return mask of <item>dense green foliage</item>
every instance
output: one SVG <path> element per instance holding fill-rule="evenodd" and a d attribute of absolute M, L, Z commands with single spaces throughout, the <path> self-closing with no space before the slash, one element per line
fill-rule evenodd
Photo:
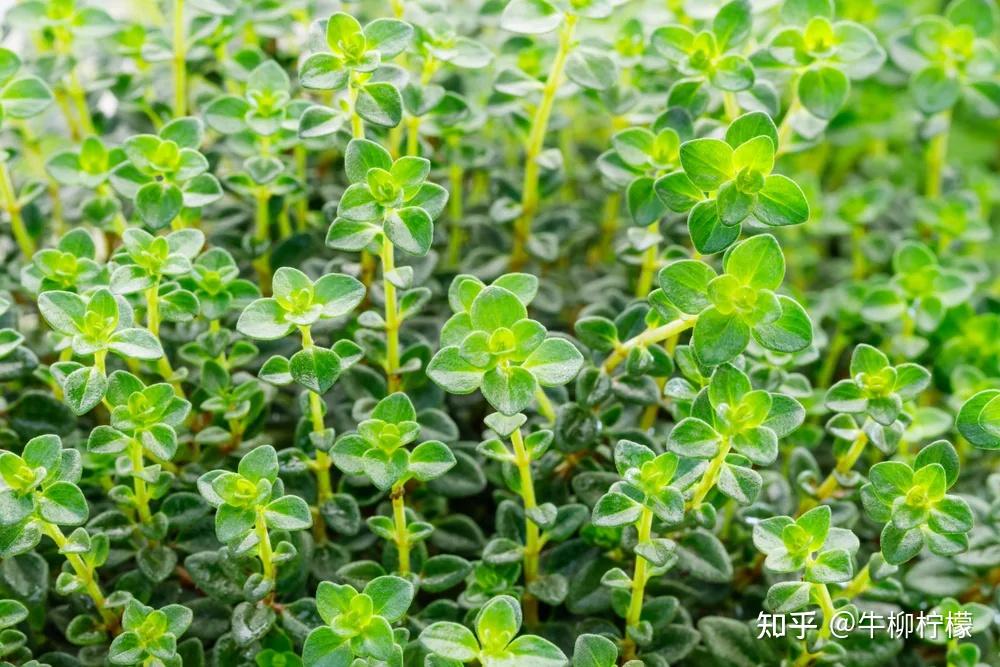
<path fill-rule="evenodd" d="M 994 0 L 367 0 L 136 0 L 115 8 L 81 0 L 20 0 L 9 4 L 0 56 L 0 262 L 0 664 L 33 666 L 484 667 L 1000 665 L 1000 303 L 996 205 L 1000 199 L 1000 17 Z M 875 615 L 961 615 L 968 631 L 843 632 L 835 621 Z M 813 613 L 812 629 L 766 637 L 769 614 Z"/>

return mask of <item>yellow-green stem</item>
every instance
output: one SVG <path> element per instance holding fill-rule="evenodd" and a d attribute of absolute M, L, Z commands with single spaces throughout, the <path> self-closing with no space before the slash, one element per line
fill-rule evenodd
<path fill-rule="evenodd" d="M 394 527 L 394 542 L 397 549 L 399 573 L 403 575 L 409 574 L 411 570 L 410 559 L 410 545 L 405 513 L 404 495 L 405 491 L 403 486 L 400 482 L 392 487 L 391 493 Z"/>
<path fill-rule="evenodd" d="M 843 456 L 839 458 L 834 469 L 817 489 L 815 498 L 805 498 L 800 505 L 799 514 L 817 505 L 821 502 L 831 497 L 839 487 L 838 477 L 849 473 L 863 452 L 868 442 L 867 434 L 862 429 Z"/>
<path fill-rule="evenodd" d="M 827 639 L 830 637 L 832 628 L 832 620 L 836 613 L 832 598 L 826 584 L 814 584 L 814 589 L 817 593 L 818 603 L 821 609 L 823 616 L 823 626 L 820 630 L 820 638 Z"/>
<path fill-rule="evenodd" d="M 951 116 L 950 110 L 944 113 L 944 127 L 929 140 L 926 153 L 925 193 L 928 198 L 938 198 L 941 194 L 941 184 L 942 172 L 947 155 Z"/>
<path fill-rule="evenodd" d="M 638 298 L 645 298 L 651 290 L 653 281 L 659 268 L 658 263 L 659 243 L 654 241 L 643 253 L 643 257 L 640 274 L 636 285 L 635 296 Z M 649 224 L 647 229 L 648 233 L 655 235 L 659 235 L 659 221 Z"/>
<path fill-rule="evenodd" d="M 514 462 L 519 474 L 520 490 L 525 512 L 524 576 L 526 587 L 538 578 L 539 572 L 539 559 L 541 546 L 539 526 L 527 517 L 527 513 L 537 507 L 531 468 L 530 453 L 526 450 L 520 429 L 515 429 L 510 436 L 515 455 Z M 537 623 L 538 617 L 537 600 L 531 595 L 525 592 L 524 599 L 524 613 L 527 623 L 532 624 Z"/>
<path fill-rule="evenodd" d="M 521 212 L 514 224 L 513 243 L 510 266 L 513 271 L 523 266 L 527 259 L 526 247 L 531 233 L 531 225 L 539 203 L 539 167 L 538 158 L 542 151 L 549 120 L 568 55 L 571 51 L 577 18 L 574 14 L 568 14 L 560 31 L 558 48 L 542 94 L 542 98 L 533 118 L 524 157 L 524 177 L 522 187 Z"/>
<path fill-rule="evenodd" d="M 541 387 L 537 387 L 535 393 L 536 404 L 539 412 L 550 424 L 555 422 L 556 418 L 556 413 L 553 404 L 545 392 Z"/>
<path fill-rule="evenodd" d="M 106 607 L 106 599 L 97 580 L 97 572 L 77 553 L 65 553 L 64 555 L 76 574 L 84 583 L 85 590 L 94 603 L 99 613 L 107 626 L 112 627 L 116 626 L 118 621 L 117 615 L 111 610 Z M 59 527 L 46 521 L 41 521 L 42 531 L 51 538 L 61 552 L 68 545 L 68 540 Z"/>
<path fill-rule="evenodd" d="M 352 78 L 349 82 L 348 87 L 348 91 L 350 103 L 351 125 L 353 138 L 357 139 L 365 137 L 364 127 L 362 118 L 358 114 L 356 110 L 358 91 Z"/>
<path fill-rule="evenodd" d="M 625 342 L 618 345 L 605 361 L 601 368 L 606 372 L 611 372 L 626 358 L 630 350 L 636 347 L 649 345 L 673 337 L 694 326 L 697 320 L 697 316 L 685 317 L 655 328 L 649 329 Z"/>
<path fill-rule="evenodd" d="M 258 244 L 267 244 L 270 240 L 270 212 L 269 208 L 270 192 L 266 186 L 259 186 L 254 190 L 255 200 L 255 228 L 254 237 Z M 258 274 L 262 291 L 269 294 L 271 280 L 269 260 L 269 249 L 265 247 L 253 263 Z"/>
<path fill-rule="evenodd" d="M 697 508 L 716 485 L 720 472 L 731 447 L 731 443 L 729 438 L 724 438 L 717 453 L 711 460 L 708 467 L 695 488 L 692 496 L 686 504 L 686 509 L 690 509 Z"/>
<path fill-rule="evenodd" d="M 588 261 L 592 267 L 611 255 L 611 251 L 618 228 L 618 219 L 621 200 L 621 196 L 618 192 L 608 193 L 605 199 L 602 214 L 601 230 L 600 239 L 590 250 L 588 254 Z"/>
<path fill-rule="evenodd" d="M 8 161 L 0 161 L 0 192 L 3 198 L 3 205 L 10 219 L 13 234 L 24 257 L 29 260 L 35 252 L 35 242 L 28 232 L 21 214 L 21 210 L 8 166 Z"/>
<path fill-rule="evenodd" d="M 637 627 L 641 620 L 644 597 L 644 591 L 648 578 L 647 568 L 648 564 L 645 558 L 637 554 L 633 573 L 630 603 L 626 615 L 626 621 L 625 660 L 632 660 L 635 656 L 635 643 L 628 635 L 628 629 Z M 643 506 L 638 525 L 638 535 L 637 544 L 642 544 L 650 541 L 653 516 L 653 511 Z"/>
<path fill-rule="evenodd" d="M 463 192 L 464 170 L 458 156 L 459 135 L 455 134 L 450 134 L 447 140 L 448 146 L 453 150 L 449 167 L 449 181 L 450 189 L 448 206 L 449 214 L 449 232 L 447 256 L 447 266 L 456 267 L 459 262 L 459 258 L 464 236 L 462 226 L 463 209 L 464 205 Z"/>
<path fill-rule="evenodd" d="M 382 251 L 381 255 L 382 259 L 383 283 L 385 299 L 386 354 L 386 370 L 388 385 L 390 393 L 400 389 L 400 380 L 398 371 L 400 355 L 399 346 L 399 330 L 400 326 L 396 292 L 396 288 L 386 276 L 395 269 L 394 258 L 394 247 L 387 235 L 383 234 Z"/>
<path fill-rule="evenodd" d="M 276 583 L 276 569 L 273 559 L 273 551 L 265 519 L 263 507 L 259 507 L 256 511 L 255 530 L 258 540 L 258 555 L 262 565 L 264 579 L 272 583 Z"/>
<path fill-rule="evenodd" d="M 794 117 L 801 108 L 801 104 L 798 97 L 797 93 L 793 92 L 793 98 L 778 129 L 778 155 L 785 153 L 793 134 L 793 128 L 791 122 Z M 792 90 L 795 91 L 796 80 L 792 80 Z"/>
<path fill-rule="evenodd" d="M 173 31 L 173 52 L 174 98 L 173 113 L 175 118 L 186 116 L 187 98 L 186 42 L 184 16 L 184 0 L 174 0 Z"/>
<path fill-rule="evenodd" d="M 740 114 L 740 109 L 736 99 L 735 93 L 727 91 L 723 93 L 723 106 L 726 120 L 731 121 L 736 119 Z"/>
<path fill-rule="evenodd" d="M 870 565 L 866 564 L 862 570 L 855 575 L 845 588 L 838 594 L 838 597 L 843 597 L 849 600 L 853 599 L 867 590 L 871 584 L 870 571 Z"/>
<path fill-rule="evenodd" d="M 133 470 L 133 480 L 135 500 L 140 523 L 146 525 L 151 522 L 152 516 L 149 504 L 149 496 L 145 480 L 139 476 L 144 467 L 142 444 L 139 440 L 133 438 L 129 440 L 128 453 Z"/>

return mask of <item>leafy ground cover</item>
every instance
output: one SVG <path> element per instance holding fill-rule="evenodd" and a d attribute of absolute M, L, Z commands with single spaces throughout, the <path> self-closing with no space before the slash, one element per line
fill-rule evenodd
<path fill-rule="evenodd" d="M 627 667 L 792 665 L 1000 665 L 1000 298 L 995 230 L 1000 192 L 1000 20 L 994 0 L 730 0 L 398 0 L 344 4 L 312 0 L 141 0 L 119 8 L 74 0 L 21 0 L 8 7 L 0 59 L 0 260 L 0 658 L 4 665 L 91 665 L 315 667 Z M 863 629 L 864 619 L 936 617 L 941 627 Z M 799 634 L 774 619 L 812 619 Z"/>

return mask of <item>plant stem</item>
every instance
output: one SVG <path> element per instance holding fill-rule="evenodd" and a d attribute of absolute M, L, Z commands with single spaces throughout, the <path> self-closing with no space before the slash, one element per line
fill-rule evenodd
<path fill-rule="evenodd" d="M 142 524 L 148 524 L 152 521 L 152 516 L 149 504 L 149 495 L 147 489 L 145 480 L 138 475 L 144 467 L 142 444 L 135 438 L 130 438 L 128 448 L 128 454 L 133 470 L 133 479 L 135 499 L 140 522 Z"/>
<path fill-rule="evenodd" d="M 943 112 L 944 128 L 931 138 L 928 144 L 926 154 L 925 195 L 929 198 L 938 198 L 941 194 L 941 180 L 943 167 L 947 156 L 948 144 L 951 120 L 951 110 Z"/>
<path fill-rule="evenodd" d="M 740 114 L 740 109 L 734 93 L 726 90 L 723 94 L 723 107 L 726 120 L 731 122 L 737 118 Z"/>
<path fill-rule="evenodd" d="M 96 133 L 88 106 L 85 91 L 80 82 L 76 66 L 70 68 L 68 93 L 75 107 L 76 107 L 83 133 L 86 135 L 92 135 Z"/>
<path fill-rule="evenodd" d="M 449 215 L 449 233 L 447 255 L 447 267 L 457 267 L 464 236 L 462 227 L 463 209 L 464 205 L 463 196 L 464 168 L 458 158 L 459 136 L 456 132 L 448 135 L 447 140 L 448 146 L 451 150 L 451 159 L 449 165 L 449 181 L 450 189 L 448 205 Z"/>
<path fill-rule="evenodd" d="M 296 213 L 297 227 L 298 231 L 303 232 L 308 228 L 308 186 L 307 182 L 308 176 L 308 167 L 307 154 L 305 148 L 302 144 L 296 144 L 293 150 L 293 154 L 297 173 L 300 181 L 302 184 L 303 192 L 296 201 Z"/>
<path fill-rule="evenodd" d="M 106 599 L 97 580 L 96 571 L 78 554 L 72 552 L 63 554 L 77 575 L 84 583 L 87 593 L 94 603 L 106 626 L 113 628 L 118 625 L 118 617 L 114 612 L 106 607 Z M 68 539 L 57 525 L 41 520 L 42 529 L 45 534 L 51 538 L 61 553 L 68 543 Z"/>
<path fill-rule="evenodd" d="M 677 335 L 694 326 L 697 320 L 697 316 L 682 316 L 681 318 L 659 327 L 649 329 L 619 345 L 603 363 L 602 369 L 610 374 L 627 356 L 630 350 L 636 347 L 649 345 Z"/>
<path fill-rule="evenodd" d="M 317 448 L 315 461 L 313 465 L 317 476 L 317 505 L 321 505 L 333 497 L 333 493 L 330 479 L 331 461 L 328 453 Z M 323 413 L 322 397 L 318 393 L 310 391 L 308 395 L 311 426 L 313 433 L 322 433 L 325 429 Z M 311 349 L 315 346 L 310 327 L 300 325 L 299 328 L 302 338 L 303 349 Z"/>
<path fill-rule="evenodd" d="M 11 221 L 12 232 L 24 257 L 29 260 L 35 252 L 35 242 L 28 232 L 21 214 L 21 209 L 11 177 L 7 161 L 3 159 L 0 163 L 0 192 L 3 198 L 3 205 Z"/>
<path fill-rule="evenodd" d="M 348 84 L 348 92 L 351 110 L 351 118 L 352 138 L 357 139 L 364 138 L 365 136 L 363 121 L 356 111 L 358 92 L 352 75 Z"/>
<path fill-rule="evenodd" d="M 708 467 L 695 488 L 692 496 L 686 504 L 686 510 L 692 509 L 698 507 L 715 486 L 723 465 L 731 447 L 731 443 L 729 438 L 724 438 L 717 453 L 710 462 Z"/>
<path fill-rule="evenodd" d="M 255 228 L 254 239 L 259 244 L 267 244 L 270 240 L 270 212 L 269 208 L 270 194 L 269 189 L 265 186 L 257 186 L 254 191 L 256 205 L 255 210 Z M 257 271 L 262 290 L 269 294 L 271 279 L 269 261 L 269 252 L 266 248 L 253 263 Z"/>
<path fill-rule="evenodd" d="M 658 257 L 659 251 L 658 242 L 653 242 L 644 252 L 640 275 L 636 285 L 635 297 L 640 298 L 645 298 L 651 290 L 652 284 L 658 268 Z M 650 234 L 659 235 L 659 220 L 648 226 L 647 230 Z"/>
<path fill-rule="evenodd" d="M 186 115 L 187 97 L 186 42 L 184 16 L 184 0 L 174 0 L 173 31 L 173 50 L 174 96 L 173 114 L 176 119 Z"/>
<path fill-rule="evenodd" d="M 816 387 L 828 387 L 836 370 L 842 352 L 848 341 L 841 329 L 839 322 L 826 352 L 822 365 L 817 374 Z"/>
<path fill-rule="evenodd" d="M 153 335 L 159 338 L 161 323 L 159 309 L 159 278 L 153 285 L 146 290 L 147 320 L 147 327 Z M 173 380 L 174 373 L 165 349 L 163 355 L 157 362 L 157 369 L 161 376 L 172 385 L 177 395 L 183 398 L 183 390 L 179 382 Z"/>
<path fill-rule="evenodd" d="M 524 158 L 524 176 L 522 188 L 521 213 L 514 224 L 510 269 L 515 271 L 522 267 L 527 259 L 526 246 L 531 234 L 531 225 L 539 204 L 539 167 L 538 158 L 543 148 L 545 136 L 549 120 L 568 55 L 572 47 L 577 17 L 568 13 L 560 31 L 558 48 L 542 94 L 542 98 L 534 116 L 530 130 Z"/>
<path fill-rule="evenodd" d="M 525 516 L 524 576 L 526 587 L 538 578 L 539 571 L 540 539 L 539 527 L 527 516 L 527 512 L 537 507 L 531 468 L 531 461 L 530 456 L 525 447 L 519 427 L 513 431 L 510 436 L 515 455 L 514 463 L 519 472 L 520 492 L 524 506 Z M 523 601 L 525 618 L 529 625 L 536 624 L 538 620 L 537 600 L 531 594 L 526 592 Z"/>
<path fill-rule="evenodd" d="M 817 489 L 815 498 L 805 498 L 800 505 L 799 514 L 817 505 L 834 494 L 839 487 L 838 476 L 848 474 L 863 452 L 868 442 L 868 437 L 865 431 L 861 430 L 852 443 L 843 457 L 839 458 L 834 469 Z"/>
<path fill-rule="evenodd" d="M 630 601 L 626 616 L 626 635 L 624 649 L 624 660 L 634 659 L 636 647 L 634 641 L 628 635 L 628 629 L 637 627 L 640 623 L 644 597 L 644 589 L 648 579 L 646 559 L 636 554 Z M 648 508 L 643 506 L 638 525 L 638 537 L 637 544 L 642 544 L 650 541 L 653 516 L 653 512 Z"/>
<path fill-rule="evenodd" d="M 871 582 L 870 573 L 870 564 L 866 564 L 862 570 L 858 572 L 840 593 L 837 597 L 843 597 L 852 600 L 869 588 Z"/>
<path fill-rule="evenodd" d="M 820 630 L 820 638 L 827 639 L 831 636 L 832 620 L 835 615 L 835 610 L 828 586 L 825 584 L 814 584 L 814 590 L 817 592 L 818 602 L 822 612 L 824 620 L 823 626 Z"/>
<path fill-rule="evenodd" d="M 255 530 L 258 540 L 258 555 L 262 565 L 264 579 L 274 584 L 276 583 L 276 569 L 273 559 L 273 551 L 264 515 L 263 507 L 258 507 L 256 511 Z"/>
<path fill-rule="evenodd" d="M 793 98 L 786 112 L 778 129 L 778 143 L 776 156 L 786 153 L 786 149 L 793 134 L 793 129 L 791 123 L 792 119 L 801 107 L 797 92 L 793 92 Z M 796 91 L 795 80 L 792 81 L 792 90 Z"/>
<path fill-rule="evenodd" d="M 406 522 L 404 498 L 405 490 L 401 482 L 393 486 L 390 494 L 392 503 L 394 527 L 394 541 L 398 554 L 399 573 L 403 575 L 409 574 L 411 570 L 410 559 L 410 545 Z"/>
<path fill-rule="evenodd" d="M 399 330 L 400 326 L 396 292 L 396 288 L 386 276 L 395 269 L 394 258 L 394 246 L 387 236 L 383 232 L 382 255 L 383 286 L 385 297 L 386 356 L 386 370 L 389 392 L 392 393 L 400 388 L 400 379 L 398 374 L 400 353 L 399 348 Z"/>
<path fill-rule="evenodd" d="M 556 413 L 553 404 L 541 386 L 536 388 L 535 395 L 536 402 L 539 413 L 551 424 L 555 422 L 556 418 Z"/>

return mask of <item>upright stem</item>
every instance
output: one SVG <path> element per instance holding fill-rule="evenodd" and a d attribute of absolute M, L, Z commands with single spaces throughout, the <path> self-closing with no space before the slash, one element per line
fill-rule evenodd
<path fill-rule="evenodd" d="M 187 99 L 186 41 L 184 17 L 184 0 L 174 0 L 173 31 L 173 58 L 174 80 L 174 104 L 173 111 L 175 119 L 186 115 Z"/>
<path fill-rule="evenodd" d="M 814 589 L 817 593 L 818 603 L 821 609 L 823 616 L 823 626 L 820 630 L 820 638 L 827 639 L 830 637 L 832 628 L 832 620 L 836 613 L 832 598 L 830 594 L 827 584 L 814 584 Z"/>
<path fill-rule="evenodd" d="M 644 597 L 644 589 L 648 579 L 647 567 L 648 563 L 645 558 L 637 554 L 633 573 L 630 603 L 626 615 L 626 636 L 624 648 L 624 660 L 634 659 L 636 647 L 634 642 L 628 635 L 628 629 L 637 627 L 641 620 Z M 642 544 L 650 541 L 653 516 L 653 512 L 643 505 L 638 525 L 638 539 L 637 544 Z"/>
<path fill-rule="evenodd" d="M 96 134 L 87 102 L 85 90 L 80 82 L 76 66 L 73 66 L 69 74 L 69 85 L 68 92 L 73 103 L 77 110 L 83 133 L 89 135 Z"/>
<path fill-rule="evenodd" d="M 941 176 L 947 153 L 951 119 L 951 111 L 949 110 L 943 113 L 944 121 L 944 126 L 941 131 L 930 139 L 926 153 L 925 193 L 928 198 L 938 198 L 941 194 Z"/>
<path fill-rule="evenodd" d="M 556 418 L 556 413 L 553 404 L 543 389 L 540 386 L 535 389 L 535 396 L 537 407 L 539 412 L 550 424 L 555 422 Z"/>
<path fill-rule="evenodd" d="M 256 205 L 255 210 L 255 228 L 254 237 L 258 244 L 267 244 L 270 239 L 270 212 L 269 208 L 270 192 L 268 186 L 260 185 L 255 188 L 254 192 Z M 269 292 L 271 279 L 269 263 L 269 251 L 265 248 L 262 253 L 254 262 L 263 291 Z"/>
<path fill-rule="evenodd" d="M 447 256 L 447 266 L 454 267 L 458 265 L 464 236 L 462 227 L 463 209 L 464 205 L 463 194 L 464 170 L 458 156 L 459 137 L 457 133 L 448 134 L 447 143 L 452 152 L 449 168 L 449 181 L 450 189 L 448 205 L 450 223 Z"/>
<path fill-rule="evenodd" d="M 851 600 L 867 590 L 871 583 L 870 572 L 870 564 L 866 564 L 862 570 L 854 577 L 840 593 L 838 597 L 843 597 Z"/>
<path fill-rule="evenodd" d="M 139 476 L 144 467 L 143 452 L 141 442 L 135 438 L 131 438 L 128 447 L 128 454 L 133 470 L 133 482 L 135 499 L 140 522 L 141 524 L 148 525 L 152 520 L 152 516 L 149 504 L 149 496 L 145 480 Z"/>
<path fill-rule="evenodd" d="M 106 599 L 97 580 L 96 571 L 77 553 L 65 553 L 64 555 L 76 574 L 84 583 L 87 593 L 94 603 L 99 613 L 107 626 L 112 627 L 117 625 L 118 619 L 115 613 L 106 607 Z M 68 543 L 68 540 L 59 527 L 46 521 L 41 521 L 42 531 L 51 538 L 61 553 Z"/>
<path fill-rule="evenodd" d="M 263 575 L 265 579 L 273 584 L 276 583 L 276 569 L 273 559 L 273 551 L 264 515 L 263 507 L 259 507 L 256 512 L 255 531 L 258 538 L 258 555 L 262 565 Z"/>
<path fill-rule="evenodd" d="M 645 298 L 649 293 L 658 268 L 658 261 L 659 247 L 658 242 L 653 242 L 644 252 L 640 275 L 636 285 L 635 297 L 640 298 Z M 648 226 L 647 230 L 650 234 L 659 235 L 659 220 Z"/>
<path fill-rule="evenodd" d="M 394 541 L 398 554 L 399 573 L 403 575 L 409 574 L 411 570 L 410 559 L 410 545 L 406 522 L 404 498 L 405 489 L 402 483 L 398 483 L 392 487 L 391 493 L 394 527 Z"/>
<path fill-rule="evenodd" d="M 157 279 L 152 286 L 146 290 L 147 322 L 147 327 L 153 335 L 159 338 L 161 320 L 159 308 L 159 279 Z M 160 375 L 172 385 L 177 395 L 183 398 L 183 390 L 179 383 L 173 379 L 174 371 L 164 349 L 164 354 L 157 362 L 157 369 Z"/>
<path fill-rule="evenodd" d="M 726 120 L 731 122 L 737 118 L 740 114 L 740 109 L 735 96 L 734 92 L 725 91 L 723 94 L 723 107 Z"/>
<path fill-rule="evenodd" d="M 398 372 L 400 355 L 399 346 L 399 329 L 400 327 L 396 288 L 386 276 L 395 269 L 394 260 L 394 247 L 387 235 L 383 234 L 382 256 L 383 283 L 385 298 L 386 355 L 386 370 L 389 392 L 391 393 L 399 389 L 400 381 Z"/>
<path fill-rule="evenodd" d="M 3 205 L 11 221 L 12 232 L 25 259 L 30 259 L 35 251 L 35 242 L 28 232 L 21 214 L 21 210 L 6 159 L 0 162 L 0 193 L 3 199 Z"/>
<path fill-rule="evenodd" d="M 537 579 L 539 574 L 540 538 L 539 526 L 527 517 L 527 512 L 537 507 L 531 468 L 531 460 L 518 427 L 513 431 L 510 436 L 515 455 L 514 463 L 518 470 L 520 483 L 520 492 L 524 506 L 525 514 L 524 576 L 526 586 L 530 584 Z M 530 625 L 537 623 L 538 619 L 537 601 L 532 595 L 525 593 L 523 602 L 526 622 Z"/>
<path fill-rule="evenodd" d="M 365 137 L 364 127 L 362 118 L 358 114 L 356 110 L 358 91 L 352 76 L 348 84 L 348 92 L 351 110 L 351 119 L 352 137 L 356 139 Z"/>
<path fill-rule="evenodd" d="M 572 47 L 577 18 L 574 14 L 568 14 L 560 31 L 558 48 L 542 94 L 542 98 L 533 118 L 525 153 L 525 167 L 522 189 L 521 214 L 514 223 L 512 252 L 510 263 L 511 270 L 517 270 L 523 266 L 527 259 L 526 246 L 531 233 L 531 225 L 539 204 L 539 167 L 538 158 L 543 148 L 546 131 L 557 91 L 561 81 L 566 61 Z"/>
<path fill-rule="evenodd" d="M 293 154 L 297 173 L 302 184 L 303 192 L 296 201 L 296 205 L 297 215 L 296 215 L 298 231 L 302 232 L 307 229 L 308 217 L 308 166 L 306 148 L 301 144 L 296 144 L 293 150 Z"/>
<path fill-rule="evenodd" d="M 331 460 L 328 453 L 317 448 L 314 466 L 317 478 L 317 505 L 320 506 L 333 497 L 332 487 L 330 478 Z M 325 429 L 323 414 L 322 397 L 318 393 L 310 391 L 308 396 L 310 419 L 313 433 L 322 433 Z M 302 338 L 303 349 L 311 349 L 315 346 L 309 326 L 300 326 L 299 328 Z"/>
<path fill-rule="evenodd" d="M 801 107 L 797 93 L 793 91 L 793 98 L 778 129 L 778 141 L 777 152 L 779 155 L 787 152 L 787 147 L 792 136 L 793 132 L 791 121 Z M 792 90 L 796 91 L 796 80 L 792 80 Z"/>
<path fill-rule="evenodd" d="M 715 486 L 723 465 L 731 447 L 731 443 L 729 438 L 725 438 L 720 445 L 719 450 L 710 462 L 708 467 L 695 489 L 691 498 L 687 503 L 686 509 L 692 509 L 698 507 Z"/>

